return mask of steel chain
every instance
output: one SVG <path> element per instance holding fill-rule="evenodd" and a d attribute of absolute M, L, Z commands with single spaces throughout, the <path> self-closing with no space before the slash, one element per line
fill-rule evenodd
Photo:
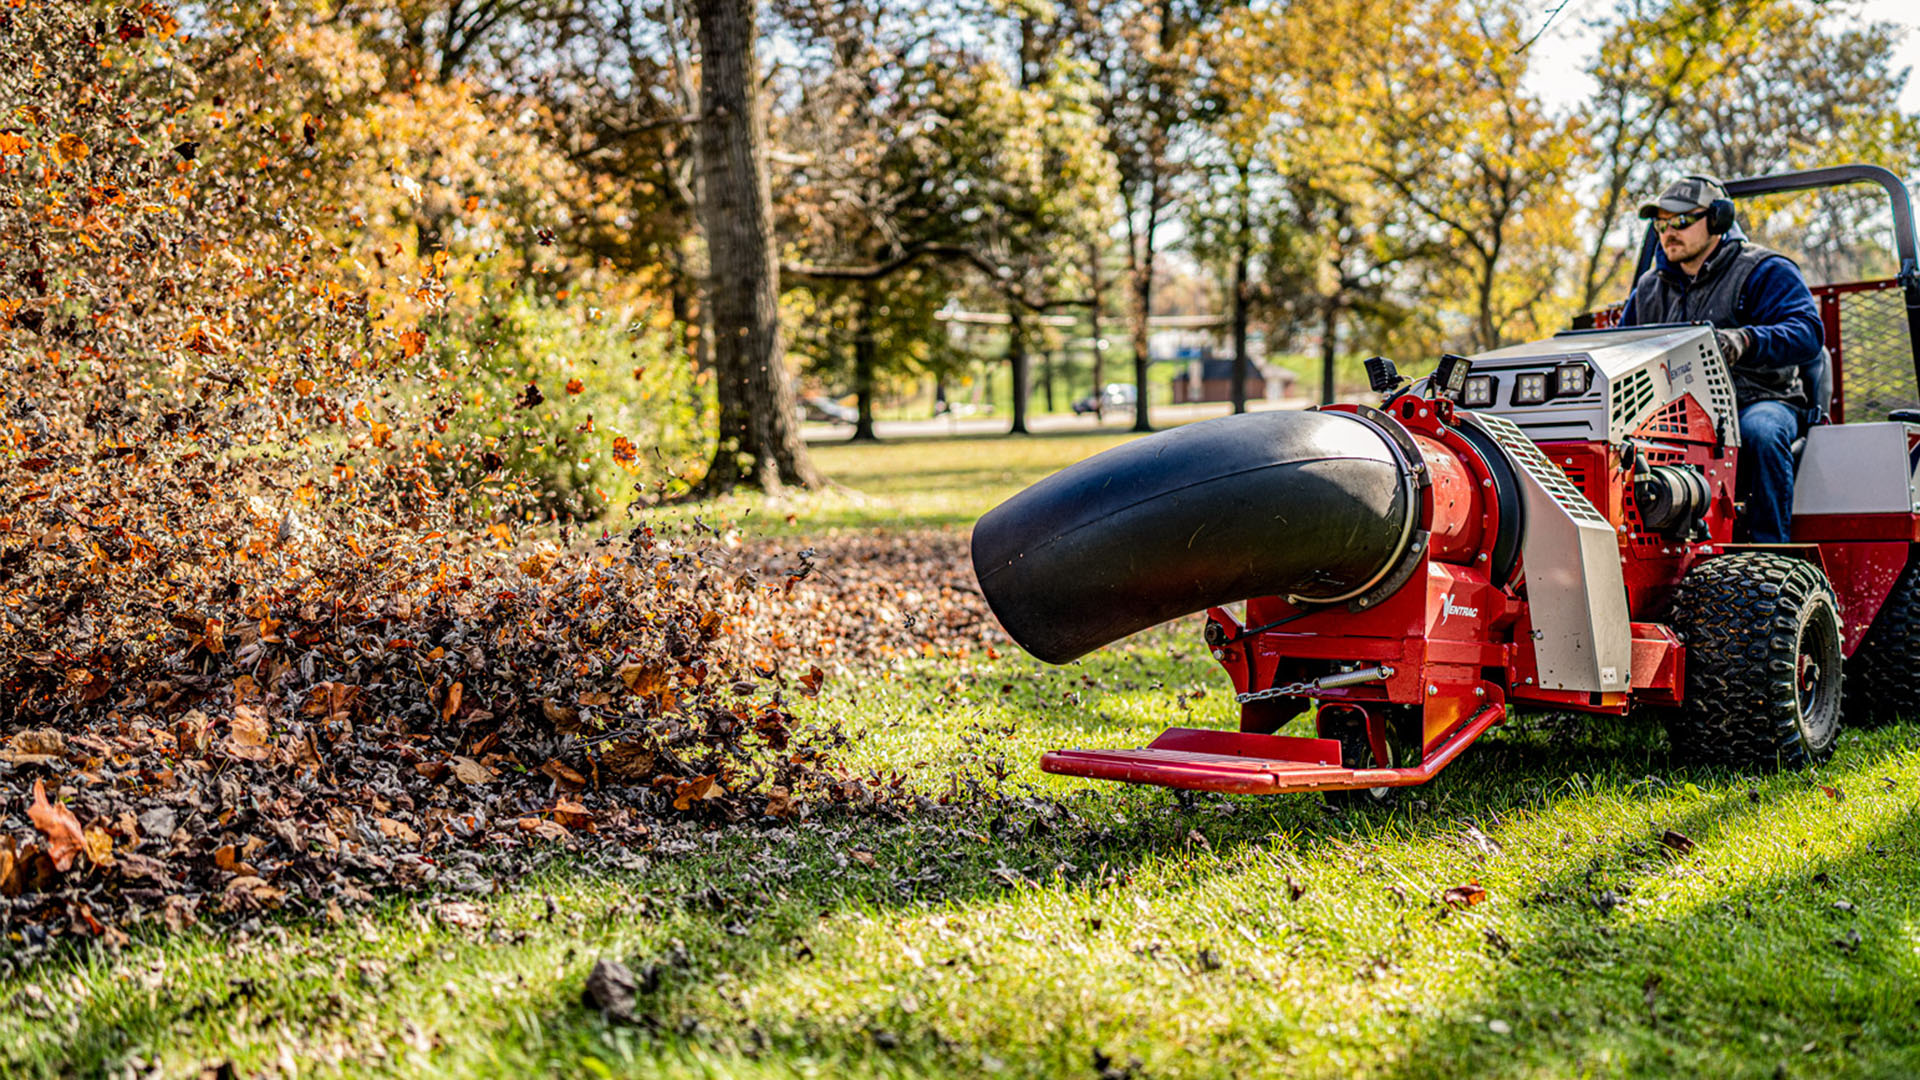
<path fill-rule="evenodd" d="M 1263 690 L 1238 694 L 1234 697 L 1237 703 L 1242 704 L 1270 699 L 1278 697 L 1300 696 L 1311 692 L 1317 688 L 1316 680 L 1279 685 Z"/>

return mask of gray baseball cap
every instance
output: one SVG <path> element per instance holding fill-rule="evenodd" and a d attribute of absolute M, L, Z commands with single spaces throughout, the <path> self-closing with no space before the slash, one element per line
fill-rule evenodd
<path fill-rule="evenodd" d="M 1655 200 L 1643 204 L 1639 209 L 1638 216 L 1643 219 L 1654 218 L 1660 210 L 1672 213 L 1682 213 L 1706 207 L 1715 200 L 1729 198 L 1725 188 L 1714 178 L 1701 176 L 1688 176 L 1675 181 Z"/>

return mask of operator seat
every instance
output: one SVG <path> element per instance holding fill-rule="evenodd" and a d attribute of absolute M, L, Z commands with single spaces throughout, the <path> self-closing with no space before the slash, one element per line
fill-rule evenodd
<path fill-rule="evenodd" d="M 1823 346 L 1816 356 L 1799 367 L 1802 384 L 1807 388 L 1810 401 L 1801 433 L 1791 444 L 1792 457 L 1797 467 L 1804 452 L 1807 442 L 1807 433 L 1812 427 L 1829 423 L 1833 389 L 1833 373 L 1828 350 Z"/>

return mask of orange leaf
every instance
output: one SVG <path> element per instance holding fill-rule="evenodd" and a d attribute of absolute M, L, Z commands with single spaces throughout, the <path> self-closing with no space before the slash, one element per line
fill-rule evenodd
<path fill-rule="evenodd" d="M 552 819 L 569 828 L 590 829 L 594 823 L 593 813 L 582 804 L 562 796 L 556 799 L 552 812 Z"/>
<path fill-rule="evenodd" d="M 1454 907 L 1468 907 L 1476 905 L 1486 900 L 1488 891 L 1475 881 L 1468 884 L 1448 889 L 1443 896 L 1444 902 Z"/>
<path fill-rule="evenodd" d="M 577 395 L 583 392 L 584 388 L 583 382 L 578 378 L 572 378 L 566 383 L 565 388 L 566 392 L 570 395 Z"/>
<path fill-rule="evenodd" d="M 230 735 L 226 747 L 227 752 L 234 757 L 256 761 L 266 760 L 272 755 L 268 747 L 269 737 L 269 724 L 266 715 L 255 707 L 244 704 L 235 705 L 234 714 L 229 722 Z"/>
<path fill-rule="evenodd" d="M 456 680 L 448 690 L 442 705 L 441 713 L 443 722 L 449 721 L 457 711 L 460 706 L 463 695 L 463 684 Z"/>
<path fill-rule="evenodd" d="M 55 144 L 55 155 L 62 163 L 81 160 L 88 156 L 90 152 L 88 144 L 77 135 L 70 132 L 61 135 Z"/>
<path fill-rule="evenodd" d="M 587 785 L 587 778 L 557 758 L 548 761 L 539 771 L 547 776 L 560 786 L 569 790 L 578 791 Z"/>
<path fill-rule="evenodd" d="M 674 804 L 675 809 L 683 811 L 691 809 L 692 802 L 713 797 L 721 793 L 715 786 L 713 776 L 704 775 L 677 786 Z"/>
<path fill-rule="evenodd" d="M 86 849 L 85 835 L 76 817 L 65 805 L 48 802 L 42 780 L 35 779 L 33 791 L 33 800 L 29 810 L 29 819 L 48 839 L 48 850 L 56 869 L 64 872 L 71 866 L 75 856 Z"/>
<path fill-rule="evenodd" d="M 84 832 L 85 852 L 90 862 L 97 866 L 109 866 L 114 864 L 112 837 L 103 829 L 97 826 L 90 826 Z"/>
<path fill-rule="evenodd" d="M 622 665 L 616 673 L 632 692 L 641 696 L 658 696 L 668 688 L 667 671 L 664 665 L 652 662 L 644 663 L 631 662 Z"/>
<path fill-rule="evenodd" d="M 415 330 L 400 334 L 399 341 L 405 357 L 412 357 L 418 355 L 426 344 L 427 336 L 424 332 Z"/>

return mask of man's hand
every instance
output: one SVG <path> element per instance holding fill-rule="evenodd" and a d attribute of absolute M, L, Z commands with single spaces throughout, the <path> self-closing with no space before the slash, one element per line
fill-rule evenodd
<path fill-rule="evenodd" d="M 1745 328 L 1715 329 L 1716 341 L 1725 363 L 1731 368 L 1747 353 L 1751 346 L 1752 336 Z"/>

